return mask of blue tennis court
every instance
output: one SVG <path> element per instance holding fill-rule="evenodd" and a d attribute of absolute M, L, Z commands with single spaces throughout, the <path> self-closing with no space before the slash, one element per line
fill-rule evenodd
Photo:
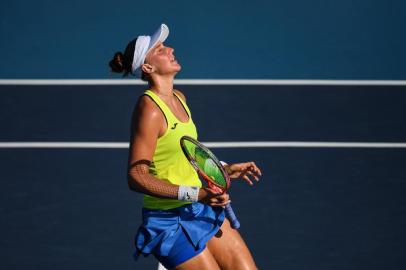
<path fill-rule="evenodd" d="M 233 182 L 231 192 L 233 206 L 242 224 L 240 231 L 249 246 L 260 269 L 403 269 L 406 265 L 405 252 L 406 173 L 405 169 L 406 151 L 406 89 L 403 84 L 391 85 L 278 84 L 274 82 L 259 84 L 192 84 L 179 82 L 177 86 L 186 94 L 201 141 L 211 143 L 214 153 L 225 161 L 232 162 L 254 160 L 264 173 L 261 182 L 252 188 L 241 182 Z M 141 196 L 128 190 L 126 179 L 127 147 L 131 114 L 137 97 L 143 92 L 145 85 L 125 84 L 115 85 L 110 82 L 90 85 L 61 83 L 23 85 L 4 82 L 0 87 L 0 158 L 2 170 L 0 203 L 2 268 L 7 269 L 119 269 L 156 269 L 158 263 L 152 258 L 142 258 L 135 264 L 132 259 L 133 238 L 140 221 Z M 259 143 L 254 147 L 248 147 L 247 141 Z M 23 143 L 38 142 L 37 146 Z"/>

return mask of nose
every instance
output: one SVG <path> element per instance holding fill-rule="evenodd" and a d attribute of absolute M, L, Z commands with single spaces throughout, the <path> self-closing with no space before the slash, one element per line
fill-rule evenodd
<path fill-rule="evenodd" d="M 169 47 L 167 47 L 168 51 L 169 54 L 173 54 L 174 50 L 173 48 Z"/>

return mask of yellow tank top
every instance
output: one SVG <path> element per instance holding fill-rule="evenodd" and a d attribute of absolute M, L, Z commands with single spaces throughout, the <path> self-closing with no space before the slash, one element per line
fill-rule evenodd
<path fill-rule="evenodd" d="M 151 90 L 146 90 L 144 94 L 150 97 L 156 103 L 163 113 L 166 119 L 167 125 L 167 130 L 157 141 L 156 149 L 154 153 L 152 162 L 150 166 L 150 173 L 159 179 L 178 185 L 195 186 L 201 187 L 201 183 L 196 172 L 184 155 L 180 146 L 180 137 L 187 135 L 197 139 L 197 133 L 196 128 L 192 120 L 190 110 L 184 101 L 175 93 L 175 95 L 179 100 L 187 112 L 189 117 L 188 121 L 184 123 L 178 120 L 166 104 Z M 143 207 L 151 209 L 160 209 L 165 210 L 175 208 L 190 203 L 173 199 L 167 199 L 144 195 L 143 202 Z"/>

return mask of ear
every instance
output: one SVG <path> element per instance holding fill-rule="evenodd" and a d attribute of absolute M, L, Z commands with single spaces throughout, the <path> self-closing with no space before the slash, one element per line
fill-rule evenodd
<path fill-rule="evenodd" d="M 154 68 L 152 65 L 148 64 L 143 64 L 141 67 L 142 71 L 148 74 L 152 73 L 155 69 Z"/>

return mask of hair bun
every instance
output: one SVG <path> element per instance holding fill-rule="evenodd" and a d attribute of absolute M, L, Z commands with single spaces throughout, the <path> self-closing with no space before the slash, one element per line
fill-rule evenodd
<path fill-rule="evenodd" d="M 123 73 L 123 72 L 126 68 L 125 69 L 124 56 L 121 52 L 116 52 L 113 57 L 113 58 L 109 63 L 109 65 L 112 71 L 118 73 Z"/>

